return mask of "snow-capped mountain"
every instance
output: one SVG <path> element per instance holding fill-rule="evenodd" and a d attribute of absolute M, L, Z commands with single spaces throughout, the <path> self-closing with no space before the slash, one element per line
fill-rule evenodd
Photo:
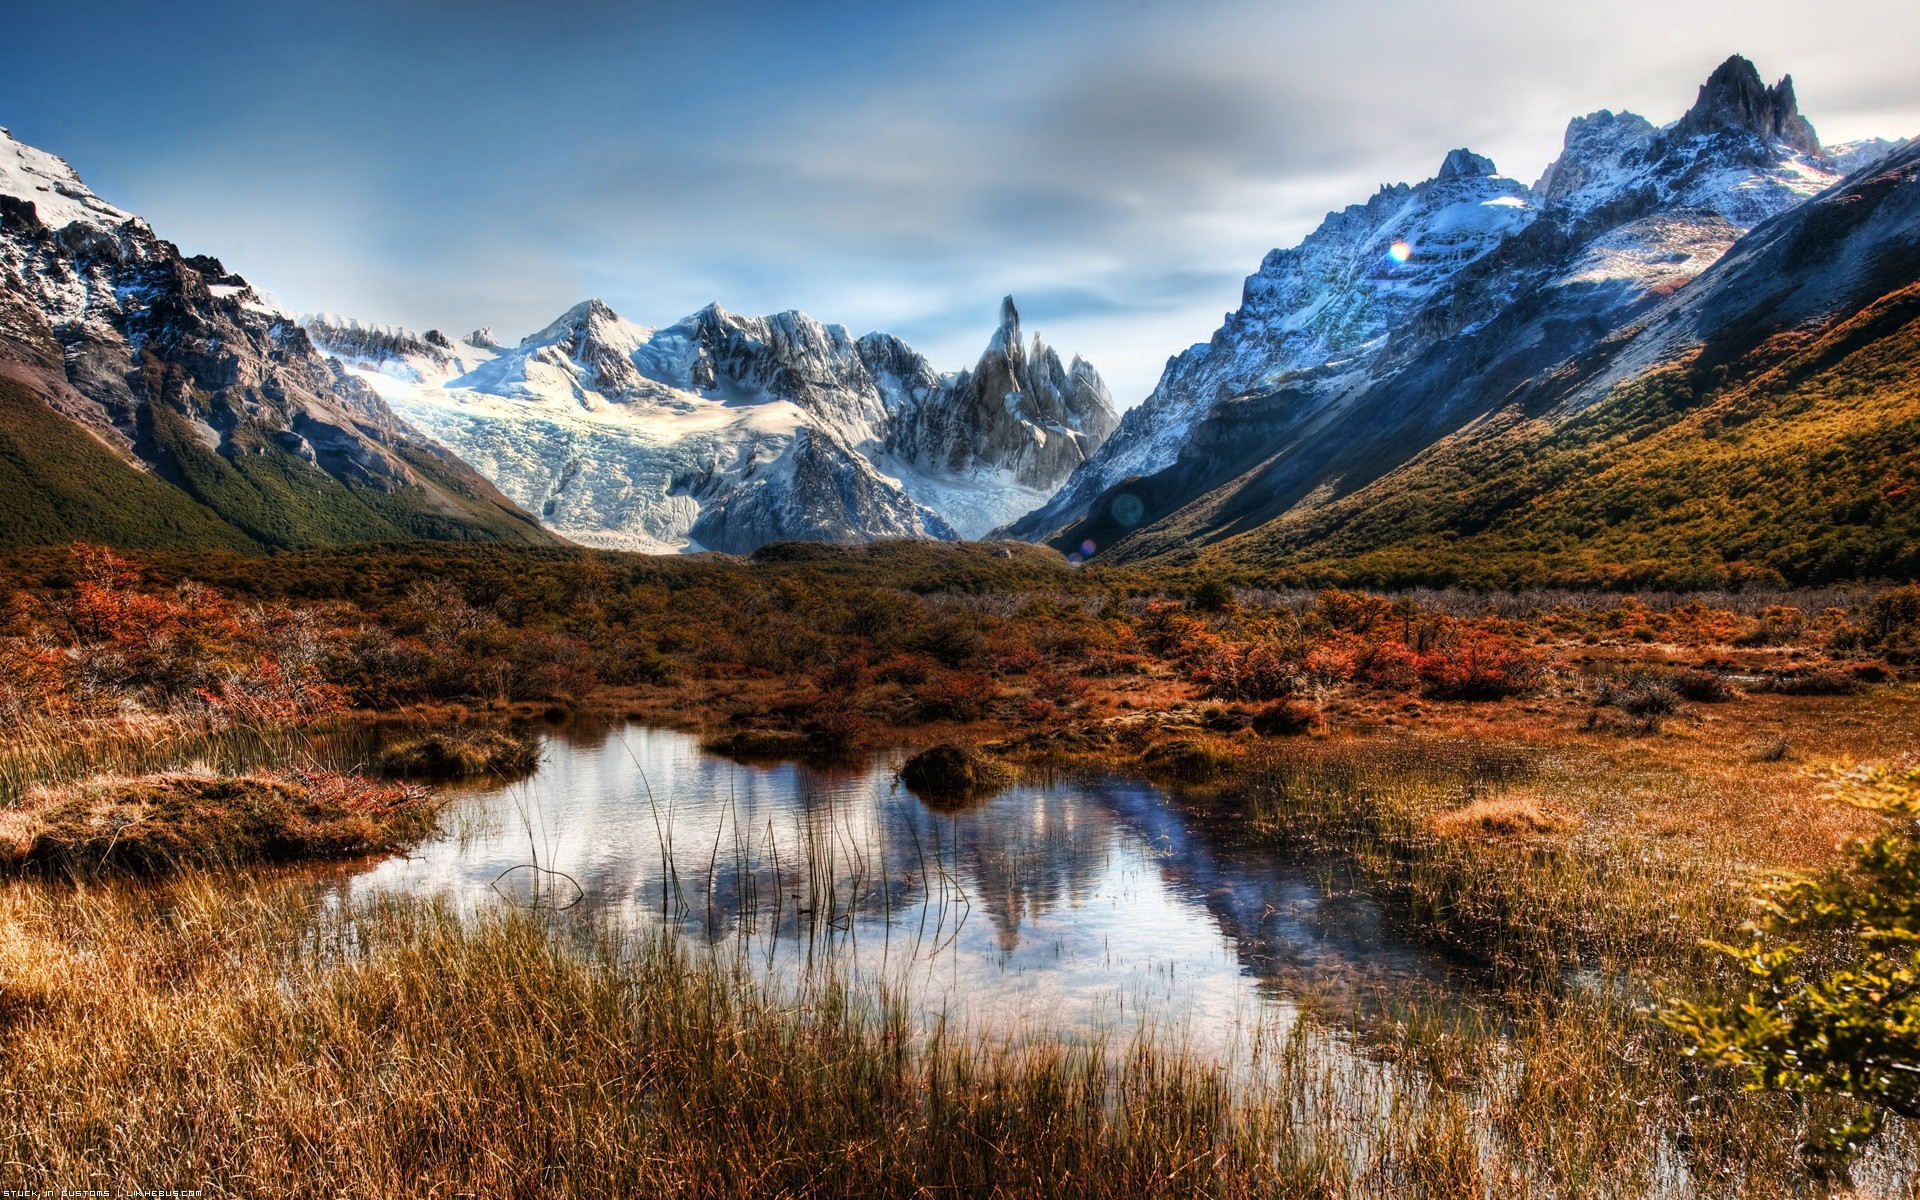
<path fill-rule="evenodd" d="M 1570 122 L 1562 153 L 1532 187 L 1498 175 L 1491 161 L 1461 149 L 1449 154 L 1434 179 L 1384 188 L 1368 202 L 1332 214 L 1297 247 L 1272 252 L 1245 285 L 1242 302 L 1211 339 L 1172 358 L 1155 390 L 1050 501 L 1008 528 L 1014 536 L 1106 546 L 1211 491 L 1262 459 L 1284 457 L 1288 464 L 1262 505 L 1291 504 L 1354 484 L 1356 463 L 1366 472 L 1473 414 L 1478 399 L 1457 387 L 1423 410 L 1410 409 L 1408 391 L 1387 384 L 1450 341 L 1501 326 L 1504 340 L 1481 338 L 1484 355 L 1531 369 L 1575 355 L 1711 266 L 1748 230 L 1795 206 L 1900 144 L 1878 141 L 1823 148 L 1797 106 L 1790 77 L 1768 88 L 1750 62 L 1736 55 L 1713 72 L 1686 115 L 1663 129 L 1632 113 L 1597 112 Z"/>
<path fill-rule="evenodd" d="M 66 162 L 0 132 L 0 381 L 18 389 L 21 419 L 64 443 L 59 455 L 29 444 L 33 496 L 9 497 L 9 507 L 63 497 L 49 507 L 44 533 L 89 527 L 95 516 L 123 505 L 129 488 L 145 496 L 146 543 L 285 547 L 351 540 L 417 537 L 551 541 L 536 524 L 454 456 L 413 434 L 374 393 L 313 349 L 305 333 L 213 257 L 184 257 L 143 220 L 94 196 Z M 69 444 L 36 403 L 83 430 L 87 440 Z"/>
<path fill-rule="evenodd" d="M 795 311 L 751 319 L 711 306 L 661 330 L 627 322 L 599 300 L 587 300 L 509 350 L 483 332 L 457 342 L 433 330 L 420 335 L 318 316 L 302 321 L 308 334 L 411 421 L 466 458 L 555 530 L 586 544 L 653 551 L 704 549 L 744 552 L 776 540 L 860 541 L 895 537 L 952 538 L 979 536 L 1039 503 L 1108 436 L 1116 423 L 1107 389 L 1091 366 L 1078 359 L 1067 365 L 1038 336 L 1026 341 L 1010 298 L 988 347 L 972 370 L 943 375 L 897 338 L 879 333 L 859 337 Z"/>

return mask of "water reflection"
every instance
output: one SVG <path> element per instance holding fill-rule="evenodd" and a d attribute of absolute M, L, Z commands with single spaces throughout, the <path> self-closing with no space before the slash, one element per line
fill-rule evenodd
<path fill-rule="evenodd" d="M 1322 868 L 1273 849 L 1236 844 L 1227 826 L 1211 826 L 1172 807 L 1157 789 L 1124 779 L 1073 779 L 1017 786 L 964 812 L 934 811 L 897 785 L 889 759 L 832 771 L 793 765 L 747 766 L 703 753 L 688 735 L 623 725 L 574 727 L 548 734 L 541 769 L 524 782 L 469 791 L 457 799 L 439 837 L 408 857 L 384 860 L 350 880 L 348 894 L 390 889 L 447 896 L 462 906 L 507 901 L 564 908 L 634 930 L 663 925 L 752 958 L 775 976 L 793 978 L 824 966 L 894 983 L 916 1009 L 972 1025 L 1125 1030 L 1149 1019 L 1210 1044 L 1233 1039 L 1253 1016 L 1264 1022 L 1311 995 L 1333 1012 L 1361 1012 L 1382 997 L 1446 996 L 1460 985 L 1459 972 L 1440 956 L 1401 939 L 1375 903 Z"/>

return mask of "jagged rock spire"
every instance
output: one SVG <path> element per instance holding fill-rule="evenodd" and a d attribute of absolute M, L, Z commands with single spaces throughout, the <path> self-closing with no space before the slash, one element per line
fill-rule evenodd
<path fill-rule="evenodd" d="M 1822 147 L 1812 126 L 1799 112 L 1790 74 L 1771 88 L 1766 86 L 1753 63 L 1736 53 L 1715 70 L 1702 87 L 1694 105 L 1673 129 L 1678 138 L 1730 130 L 1750 132 L 1769 142 L 1781 142 L 1802 153 L 1819 155 Z"/>

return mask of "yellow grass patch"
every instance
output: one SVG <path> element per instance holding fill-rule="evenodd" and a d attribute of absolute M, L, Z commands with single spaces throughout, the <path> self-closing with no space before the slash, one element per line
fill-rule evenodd
<path fill-rule="evenodd" d="M 1432 832 L 1443 838 L 1478 836 L 1503 837 L 1552 834 L 1564 831 L 1572 824 L 1569 819 L 1532 798 L 1523 796 L 1503 796 L 1480 799 L 1466 806 L 1436 815 L 1428 824 Z"/>

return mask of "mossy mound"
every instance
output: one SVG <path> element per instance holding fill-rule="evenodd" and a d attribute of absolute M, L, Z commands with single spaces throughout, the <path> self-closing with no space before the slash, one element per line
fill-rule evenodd
<path fill-rule="evenodd" d="M 422 789 L 381 784 L 363 777 L 324 772 L 230 776 L 177 772 L 133 778 L 105 777 L 66 787 L 34 789 L 18 807 L 0 812 L 0 868 L 15 870 L 43 867 L 87 873 L 158 874 L 193 866 L 228 865 L 343 857 L 392 850 L 415 842 L 432 831 L 439 805 Z"/>
<path fill-rule="evenodd" d="M 1233 765 L 1235 758 L 1212 743 L 1197 739 L 1180 739 L 1151 745 L 1142 755 L 1142 764 L 1149 770 L 1180 782 L 1197 784 L 1214 782 L 1227 774 Z"/>
<path fill-rule="evenodd" d="M 772 729 L 741 729 L 708 738 L 702 742 L 703 750 L 745 763 L 803 760 L 817 757 L 822 749 L 811 736 L 801 731 Z"/>
<path fill-rule="evenodd" d="M 909 758 L 900 771 L 900 779 L 906 787 L 924 800 L 937 805 L 963 804 L 993 793 L 1013 781 L 1013 772 L 1006 764 L 974 747 L 943 743 L 924 750 Z"/>
<path fill-rule="evenodd" d="M 466 729 L 449 731 L 436 731 L 398 741 L 387 747 L 380 756 L 381 767 L 390 774 L 441 779 L 461 779 L 488 776 L 514 777 L 528 773 L 538 765 L 541 750 L 537 738 L 496 729 Z"/>

